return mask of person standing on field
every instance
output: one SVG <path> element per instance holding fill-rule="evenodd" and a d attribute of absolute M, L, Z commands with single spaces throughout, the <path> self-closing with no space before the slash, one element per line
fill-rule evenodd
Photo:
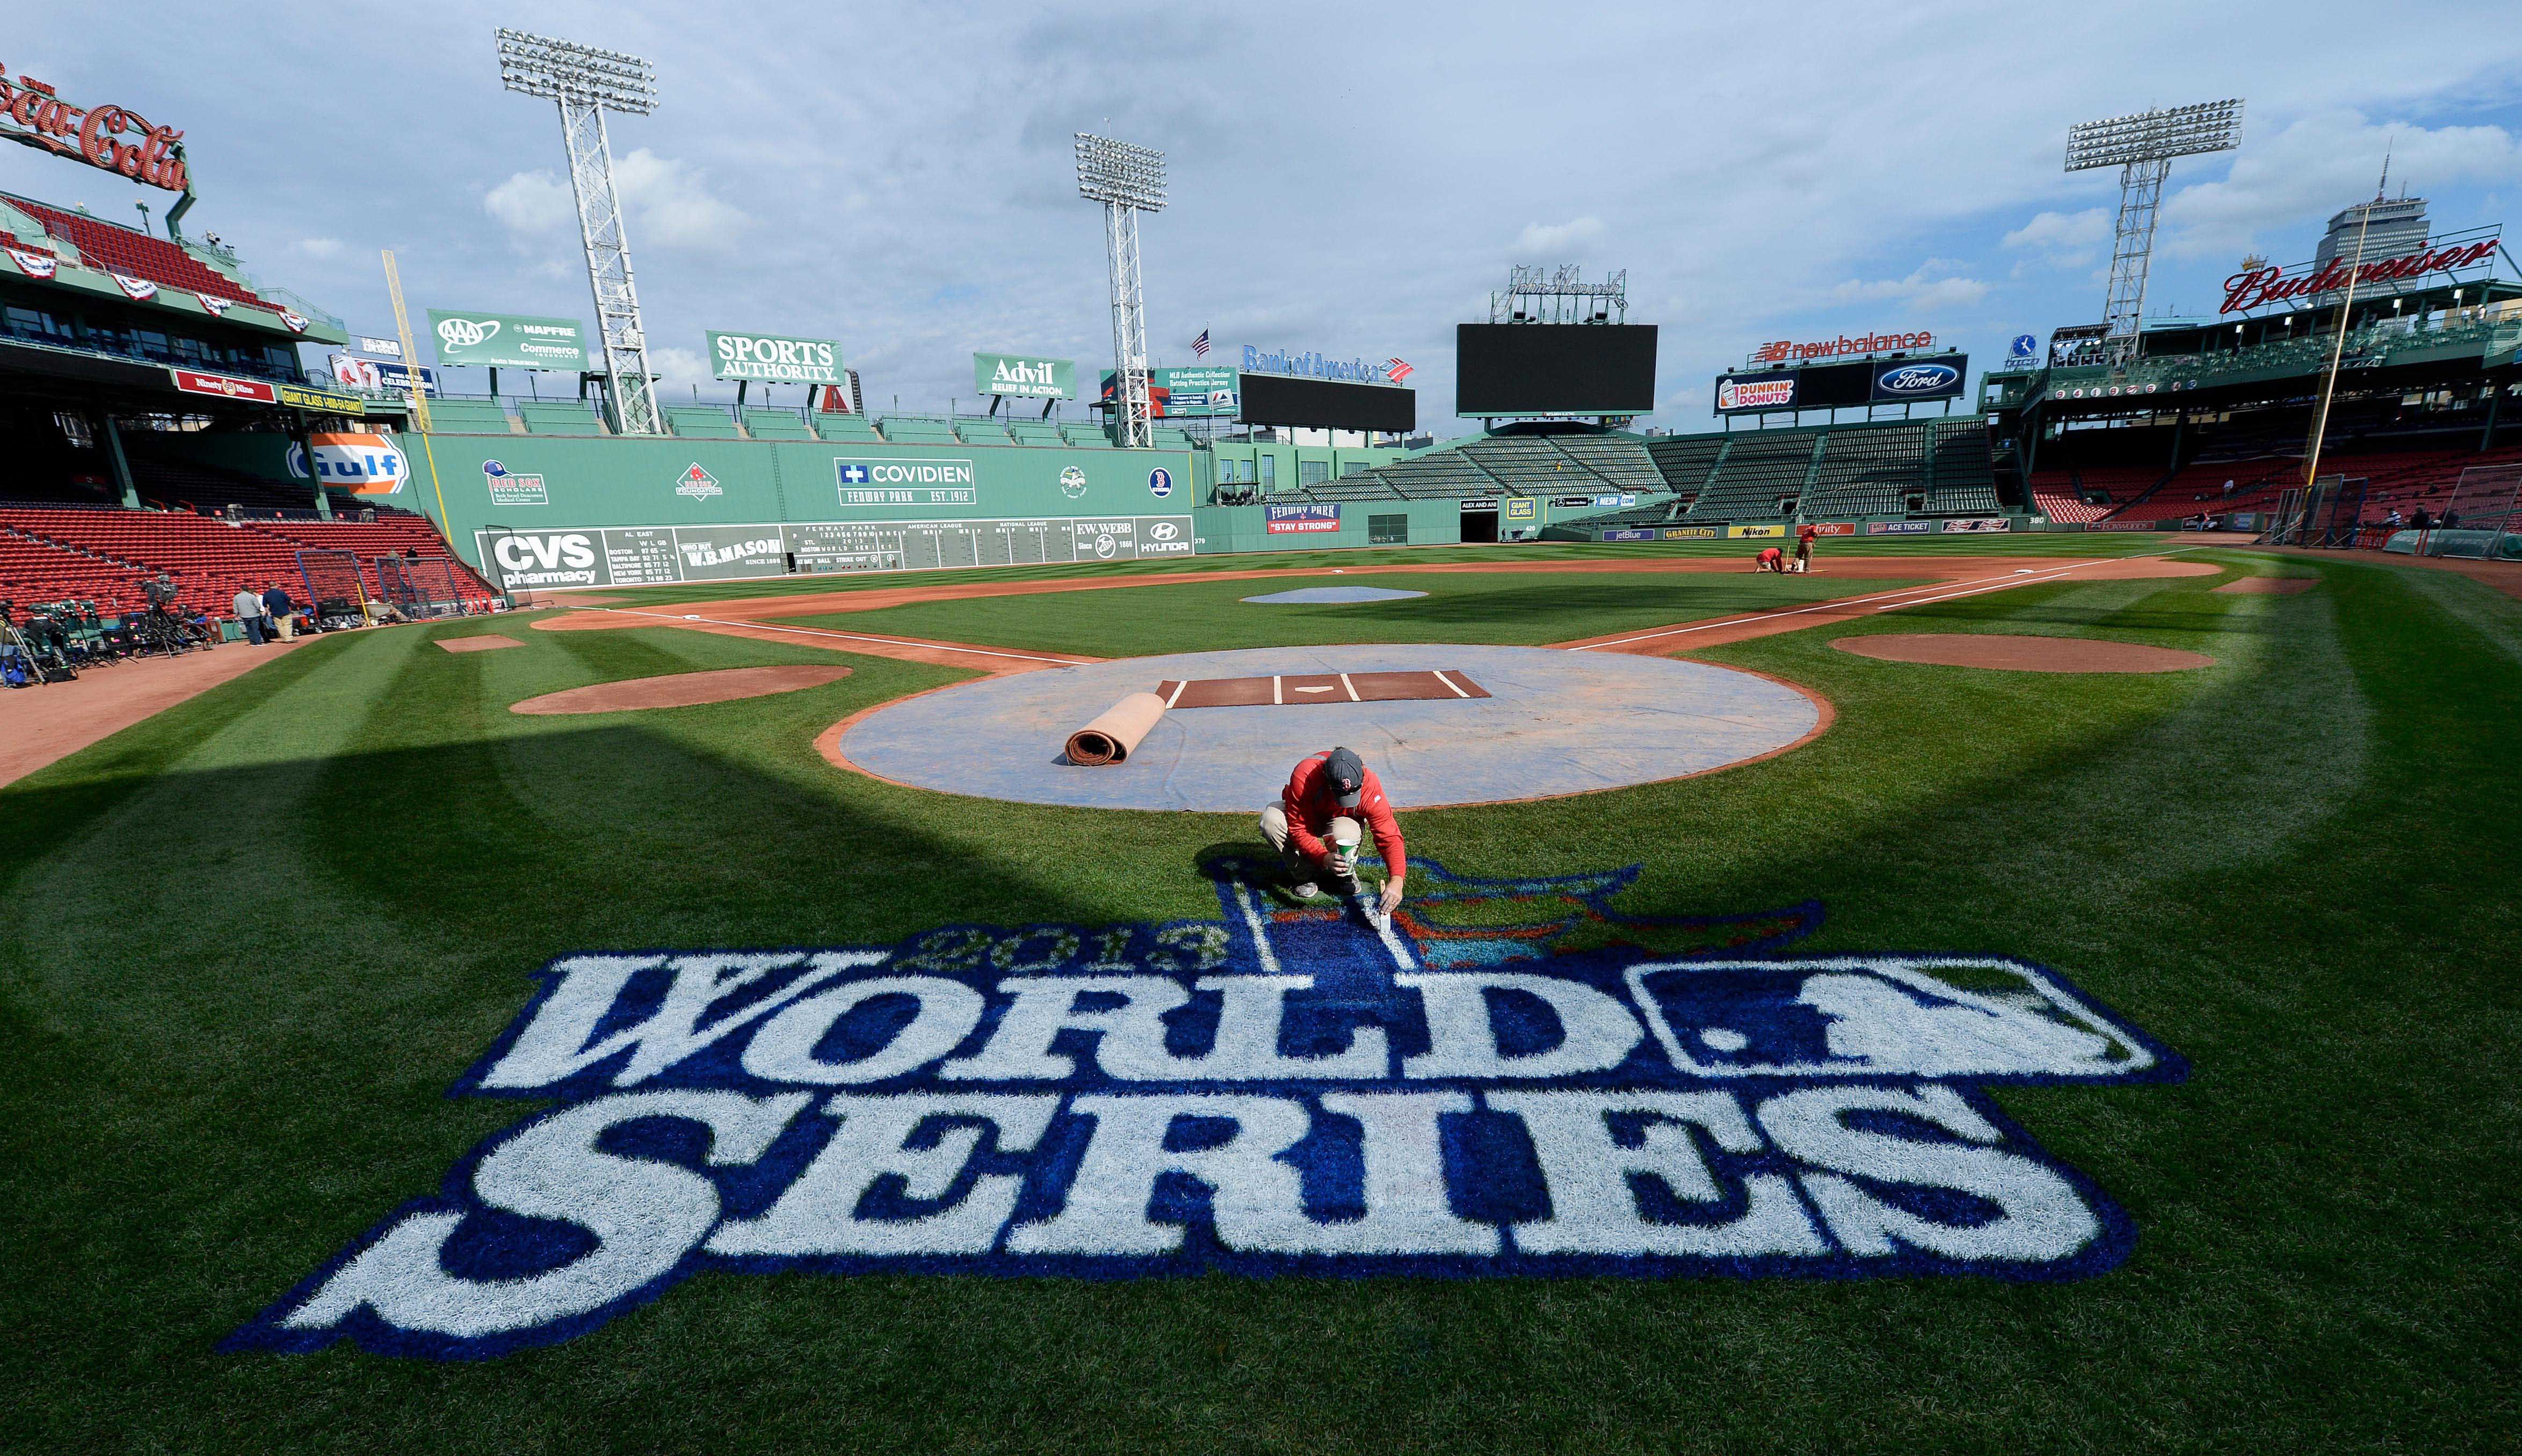
<path fill-rule="evenodd" d="M 1326 877 L 1348 898 L 1363 893 L 1357 875 L 1357 854 L 1363 839 L 1371 832 L 1387 872 L 1377 907 L 1378 915 L 1388 917 L 1403 899 L 1407 872 L 1406 845 L 1390 804 L 1377 776 L 1347 748 L 1336 748 L 1311 755 L 1296 765 L 1279 800 L 1263 809 L 1259 822 L 1266 841 L 1286 860 L 1293 894 L 1301 900 L 1316 897 Z"/>
<path fill-rule="evenodd" d="M 1810 523 L 1803 523 L 1798 528 L 1796 557 L 1798 573 L 1809 571 L 1813 543 L 1819 534 L 1817 526 Z"/>
<path fill-rule="evenodd" d="M 264 642 L 264 608 L 261 597 L 249 586 L 239 590 L 231 605 L 248 644 L 258 645 Z"/>

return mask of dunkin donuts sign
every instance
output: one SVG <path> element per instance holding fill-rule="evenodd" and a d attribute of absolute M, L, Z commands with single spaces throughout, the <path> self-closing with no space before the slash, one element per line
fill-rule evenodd
<path fill-rule="evenodd" d="M 1390 921 L 1271 898 L 1256 865 L 1214 864 L 1219 919 L 1110 926 L 943 927 L 890 945 L 579 952 L 535 971 L 533 995 L 450 1095 L 522 1101 L 530 1110 L 315 1269 L 229 1340 L 228 1348 L 308 1352 L 345 1340 L 377 1354 L 476 1359 L 569 1340 L 632 1311 L 701 1271 L 1138 1278 L 1189 1276 L 2083 1278 L 2115 1268 L 2134 1246 L 2135 1226 L 2095 1181 L 2050 1155 L 1989 1098 L 1988 1085 L 2178 1081 L 2178 1057 L 2046 968 L 2002 955 L 1787 951 L 1822 924 L 1818 902 L 1746 914 L 1648 918 L 1613 909 L 1639 870 L 1490 881 L 1416 864 L 1415 895 Z"/>

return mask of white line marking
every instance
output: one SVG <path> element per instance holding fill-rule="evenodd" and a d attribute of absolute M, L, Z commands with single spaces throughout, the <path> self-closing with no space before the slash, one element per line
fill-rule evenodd
<path fill-rule="evenodd" d="M 1258 956 L 1265 974 L 1280 975 L 1280 966 L 1262 920 L 1253 904 L 1249 887 L 1238 879 L 1235 886 L 1237 902 L 1253 936 Z"/>
<path fill-rule="evenodd" d="M 1414 972 L 1419 969 L 1409 951 L 1393 930 L 1390 917 L 1379 914 L 1379 898 L 1369 895 L 1361 895 L 1364 911 L 1370 923 L 1376 930 L 1379 938 L 1402 972 Z"/>
<path fill-rule="evenodd" d="M 698 620 L 720 625 L 751 628 L 757 630 L 834 638 L 846 640 L 1066 665 L 1088 665 L 1080 660 L 1010 652 L 977 649 L 913 639 L 897 639 L 737 619 L 733 620 L 674 614 L 607 607 L 586 610 L 653 617 L 670 621 Z"/>
<path fill-rule="evenodd" d="M 1362 701 L 1347 672 L 1341 672 L 1339 678 L 1341 687 L 1346 693 L 1349 701 L 1354 703 Z"/>
<path fill-rule="evenodd" d="M 1284 705 L 1284 696 L 1282 688 L 1282 677 L 1275 675 L 1271 678 L 1273 686 L 1273 705 Z"/>
<path fill-rule="evenodd" d="M 1725 626 L 1740 625 L 1939 591 L 1955 584 L 1946 582 L 1816 604 L 1812 606 L 1749 616 L 1730 617 L 1604 642 L 1580 645 L 1565 650 L 1573 652 L 1605 649 Z M 2181 547 L 2167 551 L 2136 553 L 2082 563 L 2058 570 L 2057 575 L 2119 561 L 2146 559 L 2174 555 L 2201 548 Z M 1953 595 L 1965 595 L 1984 590 L 2000 590 L 2032 583 L 2009 578 L 1992 584 L 1975 584 L 1970 591 Z M 1878 612 L 1922 604 L 1919 602 L 1895 602 L 1893 606 L 1876 608 Z M 1939 596 L 1921 599 L 1928 602 L 1946 599 Z"/>
<path fill-rule="evenodd" d="M 1964 589 L 1903 603 L 1897 603 L 1874 609 L 1877 613 L 1950 600 L 1999 590 L 2011 589 L 2030 584 L 2039 584 L 2071 574 L 2075 568 L 2033 576 L 2030 580 L 2008 578 L 1989 583 L 1977 584 Z"/>
<path fill-rule="evenodd" d="M 1333 689 L 1328 685 L 1320 685 L 1318 686 L 1301 686 L 1294 689 L 1296 693 L 1305 694 L 1329 693 Z"/>
<path fill-rule="evenodd" d="M 1431 669 L 1432 675 L 1459 698 L 1468 699 L 1471 696 L 1451 680 L 1442 669 Z"/>
<path fill-rule="evenodd" d="M 1174 707 L 1187 689 L 1189 680 L 1181 680 L 1176 683 L 1174 690 L 1167 700 L 1166 705 L 1169 710 Z"/>

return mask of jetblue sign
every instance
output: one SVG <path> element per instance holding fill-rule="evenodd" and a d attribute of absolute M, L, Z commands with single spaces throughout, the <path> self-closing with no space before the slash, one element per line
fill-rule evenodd
<path fill-rule="evenodd" d="M 2007 956 L 1781 952 L 1821 925 L 1820 905 L 1697 918 L 1631 917 L 1611 908 L 1637 868 L 1550 879 L 1477 880 L 1421 864 L 1412 900 L 1390 920 L 1266 898 L 1251 865 L 1216 863 L 1219 919 L 1117 926 L 946 927 L 885 946 L 574 953 L 541 968 L 535 996 L 452 1093 L 535 1104 L 233 1335 L 227 1347 L 307 1352 L 346 1340 L 375 1353 L 471 1359 L 564 1341 L 628 1313 L 700 1271 L 1066 1276 L 1714 1276 L 2079 1278 L 2114 1268 L 2134 1245 L 2132 1222 L 2094 1182 L 2045 1152 L 1985 1094 L 1985 1084 L 2176 1081 L 2180 1060 L 2048 970 Z"/>
<path fill-rule="evenodd" d="M 1967 369 L 1967 355 L 1946 355 L 1931 361 L 1903 361 L 1875 366 L 1871 402 L 1888 403 L 1955 398 L 1961 395 Z"/>

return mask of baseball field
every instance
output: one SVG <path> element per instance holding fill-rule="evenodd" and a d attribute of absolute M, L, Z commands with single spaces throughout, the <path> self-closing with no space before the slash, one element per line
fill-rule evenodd
<path fill-rule="evenodd" d="M 122 1451 L 2512 1450 L 2522 1304 L 2522 600 L 2449 570 L 2099 535 L 1825 545 L 1813 575 L 1751 574 L 1740 546 L 1463 548 L 639 589 L 531 613 L 325 636 L 0 790 L 0 1449 Z M 1276 773 L 1347 733 L 1388 771 L 1413 868 L 1390 925 L 1287 894 L 1247 809 L 1191 809 L 1228 770 Z M 1495 697 L 1171 710 L 1142 756 L 1101 769 L 1060 763 L 1061 682 L 1346 672 L 1464 673 Z M 623 688 L 588 711 L 511 711 L 545 695 L 701 672 L 774 667 L 785 690 L 674 706 Z M 1334 584 L 1423 595 L 1284 605 L 1246 597 Z M 1413 804 L 1416 773 L 1472 787 Z M 1062 801 L 1077 782 L 1146 808 Z"/>

